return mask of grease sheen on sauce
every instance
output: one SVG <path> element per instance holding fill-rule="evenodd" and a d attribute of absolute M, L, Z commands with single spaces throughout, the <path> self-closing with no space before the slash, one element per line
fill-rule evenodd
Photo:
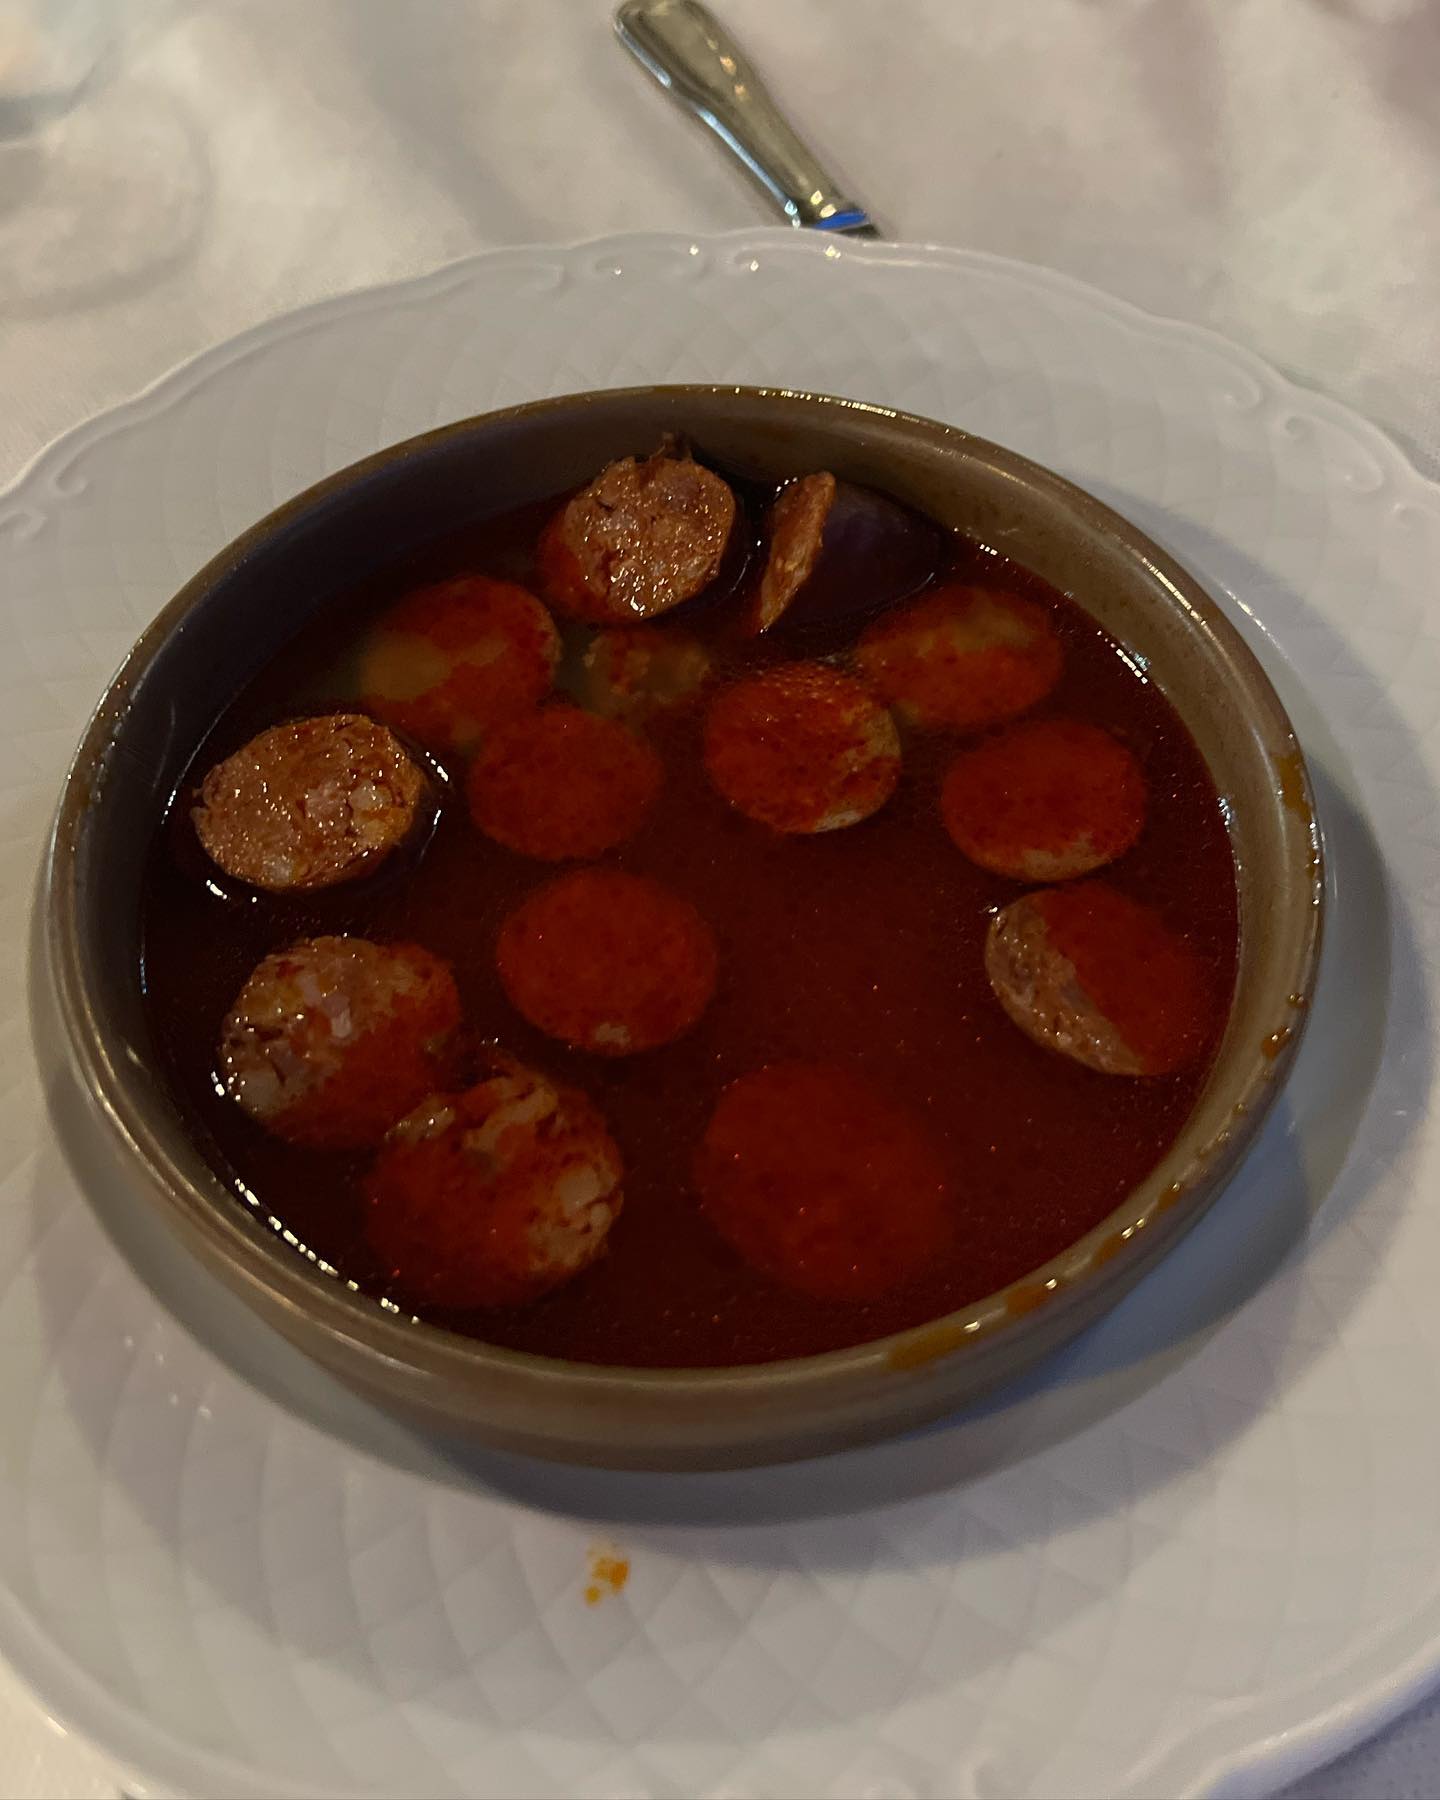
<path fill-rule="evenodd" d="M 665 786 L 643 830 L 602 862 L 659 879 L 692 901 L 712 924 L 721 953 L 720 989 L 695 1031 L 666 1049 L 621 1060 L 574 1053 L 529 1028 L 506 1003 L 494 971 L 495 934 L 512 907 L 557 871 L 485 841 L 468 821 L 459 766 L 436 830 L 418 866 L 389 869 L 360 885 L 295 898 L 225 896 L 189 839 L 187 785 L 150 851 L 145 898 L 145 982 L 157 1054 L 183 1108 L 220 1172 L 321 1260 L 375 1296 L 385 1289 L 360 1232 L 360 1181 L 369 1157 L 305 1153 L 272 1139 L 216 1093 L 212 1069 L 220 1022 L 249 971 L 266 953 L 304 935 L 337 932 L 415 940 L 451 961 L 473 1026 L 536 1066 L 584 1089 L 603 1110 L 626 1159 L 625 1210 L 597 1267 L 523 1310 L 427 1314 L 432 1321 L 513 1348 L 606 1364 L 719 1366 L 834 1349 L 934 1319 L 1026 1274 L 1094 1226 L 1163 1155 L 1193 1105 L 1210 1057 L 1174 1077 L 1140 1081 L 1098 1075 L 1030 1043 L 1002 1014 L 985 981 L 981 947 L 991 911 L 1025 889 L 972 865 L 952 846 L 939 817 L 939 784 L 960 740 L 944 734 L 907 734 L 900 789 L 866 824 L 815 837 L 778 837 L 737 815 L 711 788 L 700 765 L 700 708 L 654 722 L 649 733 L 665 764 Z M 722 1087 L 763 1063 L 796 1058 L 840 1061 L 921 1111 L 938 1138 L 953 1182 L 958 1224 L 952 1253 L 918 1279 L 869 1305 L 812 1300 L 751 1272 L 700 1217 L 690 1186 L 691 1158 Z M 1185 931 L 1213 971 L 1217 1042 L 1233 981 L 1237 928 L 1233 867 L 1215 790 L 1194 742 L 1166 701 L 1089 617 L 1038 579 L 979 546 L 955 542 L 953 573 L 1019 591 L 1049 609 L 1067 657 L 1059 688 L 1032 715 L 1088 719 L 1116 733 L 1142 761 L 1151 803 L 1141 840 L 1106 876 Z M 455 535 L 337 600 L 247 687 L 196 756 L 192 780 L 265 724 L 353 703 L 354 652 L 367 621 L 416 582 L 472 571 L 532 581 L 531 547 L 550 508 L 540 506 Z M 715 646 L 721 674 L 843 649 L 864 619 L 793 642 L 739 643 L 723 629 L 730 607 L 700 602 L 683 621 Z"/>

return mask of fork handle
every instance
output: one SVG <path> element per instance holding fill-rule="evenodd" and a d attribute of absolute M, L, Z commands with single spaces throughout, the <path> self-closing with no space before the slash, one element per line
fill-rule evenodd
<path fill-rule="evenodd" d="M 863 206 L 848 198 L 782 116 L 749 60 L 715 17 L 699 0 L 625 0 L 615 14 L 616 36 L 665 90 L 722 141 L 793 225 L 865 236 L 879 235 Z"/>

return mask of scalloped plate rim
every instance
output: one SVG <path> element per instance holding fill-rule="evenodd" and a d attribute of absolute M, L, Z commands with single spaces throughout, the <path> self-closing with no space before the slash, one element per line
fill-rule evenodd
<path fill-rule="evenodd" d="M 100 409 L 41 448 L 0 492 L 0 507 L 18 509 L 26 486 L 61 474 L 78 453 L 164 411 L 210 374 L 277 340 L 359 307 L 379 303 L 408 304 L 462 284 L 483 267 L 550 259 L 565 261 L 583 252 L 692 243 L 719 250 L 759 240 L 769 248 L 785 247 L 811 255 L 829 253 L 881 266 L 943 266 L 956 270 L 980 270 L 1064 292 L 1155 337 L 1189 341 L 1238 366 L 1277 396 L 1290 397 L 1299 411 L 1312 410 L 1384 460 L 1395 472 L 1440 506 L 1440 480 L 1428 479 L 1393 438 L 1358 411 L 1286 374 L 1262 356 L 1208 326 L 1146 308 L 1066 272 L 1041 264 L 990 252 L 919 242 L 819 243 L 787 226 L 774 226 L 713 233 L 623 232 L 550 244 L 520 245 L 468 252 L 425 271 L 322 296 L 260 320 L 177 361 L 129 397 Z M 11 522 L 8 511 L 0 511 L 0 528 Z M 51 499 L 71 497 L 52 490 Z"/>

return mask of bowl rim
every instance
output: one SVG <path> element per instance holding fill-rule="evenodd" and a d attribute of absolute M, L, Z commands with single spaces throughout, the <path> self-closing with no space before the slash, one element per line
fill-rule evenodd
<path fill-rule="evenodd" d="M 1310 846 L 1305 922 L 1294 947 L 1289 985 L 1293 1022 L 1251 1053 L 1228 1088 L 1235 1115 L 1254 1129 L 1280 1090 L 1309 1018 L 1323 934 L 1325 886 L 1324 848 L 1308 768 L 1286 711 L 1256 655 L 1200 583 L 1133 523 L 1082 488 L 1041 464 L 956 426 L 874 403 L 781 387 L 690 383 L 644 385 L 552 396 L 467 417 L 383 447 L 295 494 L 227 543 L 181 586 L 137 639 L 92 715 L 67 773 L 41 866 L 44 959 L 71 1060 L 88 1098 L 125 1154 L 187 1233 L 207 1238 L 231 1277 L 372 1364 L 442 1382 L 500 1372 L 570 1396 L 661 1393 L 671 1400 L 785 1386 L 802 1393 L 889 1371 L 917 1368 L 994 1338 L 1050 1300 L 1067 1298 L 1099 1271 L 1144 1256 L 1160 1233 L 1149 1230 L 1195 1188 L 1209 1193 L 1238 1149 L 1226 1130 L 1193 1152 L 1173 1180 L 1157 1188 L 1158 1164 L 1099 1222 L 1046 1262 L 963 1307 L 877 1339 L 813 1355 L 714 1367 L 687 1365 L 648 1367 L 578 1362 L 492 1345 L 398 1311 L 320 1271 L 240 1206 L 217 1171 L 207 1192 L 180 1168 L 105 1037 L 84 977 L 77 868 L 108 753 L 128 710 L 130 693 L 193 608 L 225 577 L 283 528 L 371 473 L 476 431 L 599 405 L 723 397 L 874 416 L 946 450 L 976 453 L 993 468 L 1044 492 L 1063 509 L 1098 528 L 1209 632 L 1245 683 L 1247 707 L 1285 761 L 1281 781 Z"/>

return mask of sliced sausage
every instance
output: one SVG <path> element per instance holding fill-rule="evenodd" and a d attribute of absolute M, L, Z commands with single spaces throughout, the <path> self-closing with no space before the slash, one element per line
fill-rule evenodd
<path fill-rule="evenodd" d="M 191 817 L 205 853 L 227 874 L 272 893 L 326 888 L 367 873 L 409 839 L 429 798 L 427 778 L 389 729 L 362 714 L 335 714 L 294 721 L 265 730 L 207 773 Z"/>
<path fill-rule="evenodd" d="M 826 524 L 835 500 L 837 484 L 834 475 L 822 471 L 788 482 L 771 507 L 766 521 L 767 557 L 748 622 L 752 632 L 760 635 L 777 623 L 812 574 L 819 558 Z"/>
<path fill-rule="evenodd" d="M 1102 1073 L 1133 1076 L 1167 1075 L 1193 1060 L 1203 1049 L 1212 1012 L 1204 966 L 1192 948 L 1149 907 L 1129 898 L 1101 879 L 1026 895 L 1001 910 L 991 922 L 985 948 L 985 966 L 992 990 L 1010 1019 L 1034 1041 Z"/>
<path fill-rule="evenodd" d="M 493 730 L 471 765 L 466 784 L 471 817 L 485 835 L 524 855 L 550 861 L 597 857 L 633 836 L 643 823 L 661 786 L 663 770 L 656 752 L 622 724 L 558 701 Z"/>
<path fill-rule="evenodd" d="M 773 1279 L 820 1298 L 851 1301 L 871 1300 L 919 1273 L 947 1248 L 951 1235 L 949 1190 L 943 1163 L 922 1121 L 862 1077 L 842 1068 L 798 1063 L 772 1065 L 734 1081 L 720 1097 L 696 1158 L 696 1182 L 704 1215 L 741 1256 Z"/>
<path fill-rule="evenodd" d="M 361 651 L 360 684 L 366 707 L 422 744 L 441 753 L 472 751 L 493 725 L 539 703 L 550 691 L 561 652 L 560 637 L 546 608 L 527 589 L 510 582 L 472 575 L 417 589 L 381 617 Z"/>
<path fill-rule="evenodd" d="M 224 1022 L 217 1059 L 223 1087 L 244 1111 L 273 1134 L 292 1143 L 327 1149 L 358 1148 L 378 1143 L 392 1125 L 434 1089 L 446 1085 L 462 1008 L 449 966 L 418 945 L 382 945 L 361 938 L 323 936 L 303 940 L 264 959 L 250 975 Z"/>
<path fill-rule="evenodd" d="M 622 1158 L 598 1111 L 584 1095 L 510 1059 L 464 1093 L 434 1096 L 394 1128 L 366 1183 L 366 1234 L 385 1269 L 390 1292 L 414 1304 L 451 1308 L 511 1306 L 527 1303 L 572 1279 L 597 1260 L 622 1206 Z"/>
<path fill-rule="evenodd" d="M 715 990 L 717 956 L 713 934 L 694 907 L 656 881 L 611 870 L 588 868 L 558 877 L 525 900 L 507 919 L 498 936 L 497 961 L 501 982 L 512 1004 L 534 1027 L 576 1048 L 616 1057 L 655 1048 L 684 1034 L 699 1020 Z"/>
<path fill-rule="evenodd" d="M 698 595 L 717 576 L 736 519 L 736 499 L 724 480 L 690 458 L 663 451 L 641 462 L 631 456 L 612 464 L 562 507 L 543 532 L 537 553 L 544 595 L 561 614 L 594 623 L 631 623 L 655 617 Z"/>
<path fill-rule="evenodd" d="M 585 649 L 573 690 L 583 707 L 602 716 L 638 723 L 692 701 L 709 680 L 713 666 L 709 652 L 697 639 L 673 626 L 662 625 L 610 628 L 598 631 Z"/>
<path fill-rule="evenodd" d="M 703 760 L 717 790 L 740 812 L 781 832 L 813 833 L 851 826 L 876 812 L 894 792 L 900 773 L 900 746 L 893 720 L 862 684 L 843 672 L 819 663 L 793 663 L 747 678 L 722 691 L 711 704 L 705 726 Z"/>
<path fill-rule="evenodd" d="M 1145 781 L 1135 756 L 1109 732 L 1081 720 L 1053 719 L 1020 723 L 956 757 L 942 786 L 941 813 L 950 838 L 972 861 L 1002 876 L 1029 882 L 1062 881 L 1085 875 L 1117 859 L 1132 847 L 1143 829 L 1146 807 Z"/>
<path fill-rule="evenodd" d="M 951 583 L 876 621 L 861 634 L 855 661 L 875 689 L 910 725 L 964 731 L 975 730 L 1013 718 L 1040 702 L 1056 685 L 1063 665 L 1062 649 L 1045 608 L 1021 595 Z"/>

